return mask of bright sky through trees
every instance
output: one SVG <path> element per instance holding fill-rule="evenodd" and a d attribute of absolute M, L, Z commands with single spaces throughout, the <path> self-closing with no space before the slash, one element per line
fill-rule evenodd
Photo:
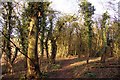
<path fill-rule="evenodd" d="M 115 13 L 118 11 L 118 4 L 119 0 L 89 0 L 87 0 L 93 4 L 91 5 L 94 5 L 96 10 L 95 11 L 95 15 L 93 15 L 97 18 L 105 12 L 106 12 L 106 9 L 108 11 L 112 18 L 113 17 L 115 16 L 118 17 L 118 14 Z M 64 14 L 78 14 L 79 8 L 78 3 L 79 5 L 80 0 L 49 0 L 47 1 L 52 1 L 51 7 L 55 10 L 58 11 L 62 12 Z M 113 2 L 111 3 L 115 5 L 112 5 L 108 3 L 111 1 Z M 17 1 L 19 0 L 14 0 Z M 0 28 L 1 31 L 1 26 Z M 114 11 L 113 9 L 114 7 Z M 0 24 L 1 25 L 1 21 Z"/>
<path fill-rule="evenodd" d="M 79 9 L 78 3 L 81 1 L 78 0 L 49 0 L 52 1 L 52 5 L 51 5 L 53 9 L 60 11 L 63 13 L 73 14 L 77 14 L 77 13 Z M 94 5 L 96 9 L 95 14 L 97 14 L 102 15 L 107 9 L 108 11 L 108 6 L 110 8 L 111 7 L 115 7 L 116 11 L 117 9 L 117 4 L 119 0 L 113 0 L 115 5 L 114 6 L 109 4 L 108 2 L 112 1 L 110 0 L 87 0 L 90 2 Z M 115 12 L 114 11 L 110 9 L 109 11 L 110 15 L 114 16 L 115 14 L 114 15 Z"/>

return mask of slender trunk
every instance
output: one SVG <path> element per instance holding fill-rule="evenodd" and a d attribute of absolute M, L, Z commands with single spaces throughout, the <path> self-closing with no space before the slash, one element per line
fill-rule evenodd
<path fill-rule="evenodd" d="M 6 26 L 8 26 L 7 36 L 8 40 L 6 42 L 6 53 L 9 64 L 8 63 L 9 69 L 8 67 L 8 72 L 11 72 L 12 70 L 11 66 L 12 68 L 11 58 L 12 53 L 11 52 L 11 48 L 10 41 L 12 28 L 11 24 L 11 20 L 12 10 L 12 2 L 7 2 L 8 8 L 9 8 L 8 11 L 9 9 L 7 19 L 8 23 L 6 23 Z"/>
<path fill-rule="evenodd" d="M 114 43 L 112 39 L 110 49 L 110 57 L 113 57 L 114 56 L 113 51 L 114 47 Z"/>
<path fill-rule="evenodd" d="M 41 75 L 39 74 L 41 74 L 40 71 L 38 57 L 37 49 L 38 39 L 38 30 L 36 25 L 36 21 L 37 21 L 36 17 L 32 17 L 31 19 L 30 26 L 30 31 L 28 37 L 28 54 L 27 54 L 30 59 L 31 57 L 32 63 L 28 58 L 27 61 L 27 68 L 28 66 L 27 74 L 28 78 L 32 79 L 33 78 L 40 78 Z M 34 61 L 34 65 L 33 63 Z"/>
<path fill-rule="evenodd" d="M 48 38 L 45 42 L 45 47 L 47 59 L 49 59 L 48 47 Z"/>
<path fill-rule="evenodd" d="M 79 44 L 77 48 L 78 50 L 77 49 L 78 58 L 82 57 L 81 56 L 81 44 Z"/>
<path fill-rule="evenodd" d="M 25 48 L 21 51 L 23 51 L 26 56 L 27 54 L 27 48 L 26 47 L 22 47 Z M 25 65 L 24 65 L 26 69 L 27 67 L 27 58 L 25 56 Z"/>
<path fill-rule="evenodd" d="M 5 52 L 6 55 L 7 53 L 6 49 L 5 51 L 6 47 L 6 42 L 7 42 L 4 36 L 3 35 L 2 41 L 3 39 L 3 43 L 2 54 Z M 3 27 L 3 32 L 5 35 L 6 37 L 7 35 L 7 20 L 5 23 L 5 27 Z"/>
<path fill-rule="evenodd" d="M 44 54 L 44 45 L 45 33 L 46 21 L 46 16 L 44 10 L 44 8 L 41 9 L 43 9 L 42 12 L 43 10 L 42 15 L 43 20 L 42 18 L 41 31 L 41 37 L 40 41 L 41 51 L 41 58 L 43 58 Z"/>
<path fill-rule="evenodd" d="M 89 29 L 88 34 L 88 49 L 89 47 L 88 51 L 87 58 L 87 63 L 89 63 L 89 59 L 91 54 L 92 54 L 92 29 L 90 25 L 88 28 Z"/>
<path fill-rule="evenodd" d="M 38 21 L 35 22 L 37 22 L 36 25 L 36 34 L 35 35 L 36 37 L 35 40 L 36 38 L 35 43 L 35 60 L 36 58 L 35 67 L 37 72 L 40 78 L 40 74 L 41 74 L 39 67 L 40 69 L 39 64 L 38 51 L 38 36 L 39 28 Z M 38 20 L 38 19 L 37 18 L 37 20 Z"/>
<path fill-rule="evenodd" d="M 54 64 L 55 64 L 55 60 L 56 56 L 57 48 L 56 40 L 52 39 L 51 40 L 51 46 L 52 50 L 51 57 L 51 63 Z"/>
<path fill-rule="evenodd" d="M 102 41 L 103 47 L 105 49 L 103 49 L 101 57 L 101 62 L 104 63 L 105 63 L 106 55 L 107 50 L 108 48 L 107 43 L 106 32 L 106 28 L 102 28 L 102 37 L 103 43 Z"/>
<path fill-rule="evenodd" d="M 21 26 L 21 22 L 17 17 L 19 27 L 18 27 L 20 35 L 19 37 L 20 39 L 19 44 L 21 44 L 22 51 L 26 56 L 27 54 L 27 49 L 28 45 L 27 47 L 28 44 L 27 39 L 28 31 L 26 30 L 29 30 L 25 28 L 28 27 L 24 25 L 26 25 L 25 20 L 27 19 L 23 18 L 22 19 L 22 24 Z M 25 56 L 25 65 L 24 65 L 26 69 L 27 67 L 27 58 Z"/>
<path fill-rule="evenodd" d="M 82 47 L 82 40 L 81 33 L 79 34 L 77 30 L 77 35 L 78 39 L 77 43 L 78 41 L 77 48 L 77 53 L 79 59 L 81 57 Z"/>
<path fill-rule="evenodd" d="M 22 46 L 22 51 L 26 56 L 27 54 L 27 45 L 26 47 L 27 44 L 25 38 L 24 34 L 25 35 L 24 33 L 23 35 L 23 30 L 21 30 L 20 33 L 21 36 L 20 37 L 21 40 L 20 43 Z M 24 65 L 26 69 L 27 67 L 27 58 L 25 56 L 25 65 Z"/>
<path fill-rule="evenodd" d="M 11 48 L 9 40 L 10 40 L 11 36 L 12 27 L 11 26 L 11 20 L 12 8 L 12 2 L 8 2 L 9 11 L 8 16 L 8 33 L 7 37 L 8 35 L 7 46 L 7 55 L 10 62 L 11 60 Z"/>
<path fill-rule="evenodd" d="M 22 52 L 27 55 L 27 47 L 26 49 L 25 44 L 23 44 L 22 47 Z M 24 65 L 26 69 L 27 67 L 27 58 L 25 56 L 25 65 Z M 23 42 L 24 42 L 24 41 L 23 40 Z M 26 43 L 26 45 L 27 45 L 27 44 Z"/>
<path fill-rule="evenodd" d="M 2 43 L 3 41 L 2 46 L 2 54 L 3 54 L 5 50 L 6 42 L 4 38 L 3 39 Z"/>
<path fill-rule="evenodd" d="M 52 30 L 53 26 L 52 19 L 50 19 L 50 25 L 51 23 L 50 28 L 50 30 L 49 28 L 48 34 L 46 38 L 45 44 L 45 48 L 47 57 L 47 60 L 49 58 L 48 47 L 48 40 L 51 38 L 52 34 Z"/>
<path fill-rule="evenodd" d="M 71 54 L 71 38 L 72 30 L 70 33 L 68 44 L 68 52 L 67 56 Z"/>
<path fill-rule="evenodd" d="M 43 34 L 43 32 L 40 40 L 40 44 L 41 54 L 41 58 L 43 58 L 44 54 L 44 47 L 43 36 L 44 38 Z"/>

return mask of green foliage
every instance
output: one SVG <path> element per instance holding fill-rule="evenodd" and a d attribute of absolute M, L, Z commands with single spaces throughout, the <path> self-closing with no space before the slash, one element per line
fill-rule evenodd
<path fill-rule="evenodd" d="M 91 26 L 93 22 L 92 19 L 92 15 L 93 15 L 95 10 L 94 7 L 94 5 L 93 7 L 91 3 L 86 1 L 87 0 L 84 0 L 84 1 L 80 3 L 81 13 L 82 13 L 84 17 L 84 22 L 85 20 L 84 24 L 87 28 L 88 26 L 88 33 L 91 34 L 91 30 L 92 30 Z"/>
<path fill-rule="evenodd" d="M 108 29 L 107 24 L 108 20 L 110 17 L 108 13 L 109 12 L 105 12 L 104 14 L 103 12 L 102 19 L 101 23 L 102 21 L 101 26 L 102 32 L 103 44 L 105 47 L 107 44 L 107 33 Z"/>
<path fill-rule="evenodd" d="M 61 65 L 59 64 L 54 64 L 50 67 L 53 69 L 60 69 L 61 67 Z"/>
<path fill-rule="evenodd" d="M 30 16 L 28 17 L 32 16 L 36 16 L 38 14 L 39 8 L 38 6 L 40 6 L 40 10 L 41 8 L 42 3 L 40 2 L 29 2 L 28 4 L 28 8 L 25 10 L 26 14 L 26 16 Z M 33 12 L 34 12 L 34 13 L 33 14 Z"/>
<path fill-rule="evenodd" d="M 25 9 L 26 15 L 26 16 L 30 16 L 28 17 L 33 16 L 37 16 L 39 11 L 40 13 L 41 11 L 41 15 L 42 15 L 48 11 L 48 8 L 50 4 L 50 2 L 29 2 L 28 4 L 28 8 Z M 34 13 L 33 14 L 33 12 L 34 12 Z"/>
<path fill-rule="evenodd" d="M 19 80 L 26 80 L 26 74 L 21 74 Z"/>
<path fill-rule="evenodd" d="M 103 12 L 102 19 L 103 17 L 102 22 L 102 27 L 105 28 L 105 26 L 107 22 L 107 21 L 110 17 L 107 11 L 104 13 Z"/>
<path fill-rule="evenodd" d="M 83 14 L 85 22 L 85 26 L 92 26 L 90 25 L 94 22 L 91 20 L 93 14 L 94 14 L 95 9 L 94 6 L 93 7 L 91 3 L 86 1 L 87 0 L 85 0 L 83 1 L 79 4 L 81 9 L 81 13 Z"/>
<path fill-rule="evenodd" d="M 47 72 L 42 72 L 42 78 L 48 78 L 49 76 Z"/>
<path fill-rule="evenodd" d="M 85 75 L 86 77 L 91 78 L 95 78 L 96 76 L 96 74 L 92 72 L 86 72 Z"/>

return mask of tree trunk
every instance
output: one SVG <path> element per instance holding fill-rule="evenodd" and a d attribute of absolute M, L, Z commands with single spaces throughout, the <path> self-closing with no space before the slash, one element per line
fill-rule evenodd
<path fill-rule="evenodd" d="M 42 17 L 41 30 L 41 37 L 40 41 L 41 51 L 41 58 L 43 58 L 44 54 L 44 45 L 45 33 L 46 21 L 46 16 L 44 10 L 44 6 L 42 9 Z"/>
<path fill-rule="evenodd" d="M 78 41 L 76 42 L 78 42 L 77 47 L 77 53 L 79 59 L 81 57 L 82 49 L 82 34 L 80 32 L 79 34 L 77 30 L 76 33 L 77 31 L 77 37 Z"/>
<path fill-rule="evenodd" d="M 80 38 L 81 38 L 81 36 L 78 40 L 80 41 L 76 41 L 79 43 L 75 45 L 77 45 L 77 53 L 79 59 L 81 57 L 82 49 L 82 42 Z M 80 33 L 80 35 L 81 35 L 81 34 Z"/>
<path fill-rule="evenodd" d="M 71 53 L 71 41 L 72 35 L 72 31 L 70 31 L 69 35 L 70 33 L 68 44 L 68 52 L 67 56 L 69 56 Z"/>
<path fill-rule="evenodd" d="M 36 24 L 37 20 L 36 17 L 33 17 L 31 18 L 30 27 L 29 26 L 30 30 L 28 37 L 28 54 L 27 55 L 30 59 L 27 58 L 27 68 L 28 66 L 27 74 L 28 78 L 32 79 L 35 78 L 40 78 L 41 74 L 40 76 L 40 71 L 38 57 L 37 47 L 38 39 L 38 30 Z"/>
<path fill-rule="evenodd" d="M 27 47 L 26 44 L 27 46 L 26 39 L 25 37 L 27 36 L 24 36 L 28 34 L 25 33 L 24 35 L 23 29 L 21 29 L 20 32 L 20 39 L 21 39 L 20 43 L 22 46 L 22 52 L 27 55 Z M 25 56 L 25 65 L 24 65 L 26 69 L 27 67 L 27 58 Z"/>
<path fill-rule="evenodd" d="M 106 28 L 102 28 L 102 41 L 103 39 L 102 43 L 104 48 L 102 52 L 101 58 L 101 62 L 104 63 L 105 63 L 106 56 L 107 48 L 108 50 L 107 39 L 106 32 Z"/>
<path fill-rule="evenodd" d="M 40 39 L 40 46 L 41 54 L 41 58 L 43 58 L 44 54 L 44 44 L 43 39 Z M 43 38 L 43 35 L 40 37 Z"/>
<path fill-rule="evenodd" d="M 8 40 L 6 42 L 6 53 L 8 61 L 10 65 L 7 66 L 11 67 L 12 66 L 11 63 L 11 57 L 12 53 L 11 52 L 11 48 L 10 41 L 12 28 L 11 24 L 11 20 L 12 10 L 12 2 L 7 2 L 8 7 L 9 9 L 8 10 L 8 14 L 7 18 L 8 24 L 5 25 L 8 26 L 8 30 L 7 35 Z M 8 71 L 9 72 L 13 71 L 11 69 L 13 68 L 9 68 Z"/>
<path fill-rule="evenodd" d="M 8 52 L 5 50 L 6 48 L 6 42 L 7 42 L 4 36 L 3 35 L 2 42 L 3 40 L 2 49 L 2 55 L 5 51 L 5 54 Z M 3 28 L 3 30 L 2 30 L 6 37 L 7 35 L 7 21 L 5 21 L 5 26 Z"/>
<path fill-rule="evenodd" d="M 110 57 L 113 57 L 114 55 L 113 53 L 114 49 L 113 51 L 114 47 L 114 43 L 112 39 L 110 47 Z"/>
<path fill-rule="evenodd" d="M 107 48 L 106 46 L 102 52 L 101 59 L 102 64 L 103 62 L 104 64 L 106 60 L 106 56 Z"/>
<path fill-rule="evenodd" d="M 85 62 L 89 63 L 89 58 L 92 53 L 92 29 L 90 24 L 88 27 L 89 32 L 88 30 L 88 48 L 89 48 L 87 56 L 87 61 Z"/>
<path fill-rule="evenodd" d="M 5 51 L 5 49 L 6 43 L 5 38 L 3 36 L 2 45 L 2 55 Z"/>
<path fill-rule="evenodd" d="M 54 64 L 55 64 L 55 60 L 56 56 L 57 48 L 56 40 L 52 39 L 51 40 L 51 50 L 52 48 L 51 52 L 52 50 L 51 55 L 51 63 Z"/>
<path fill-rule="evenodd" d="M 22 44 L 22 52 L 27 55 L 27 47 L 26 49 L 25 44 Z M 25 56 L 25 65 L 24 65 L 26 69 L 27 67 L 27 58 Z M 23 42 L 24 42 L 24 41 L 23 40 Z"/>
<path fill-rule="evenodd" d="M 12 2 L 8 2 L 9 11 L 8 16 L 8 33 L 7 37 L 8 35 L 7 46 L 7 55 L 10 62 L 11 60 L 11 50 L 10 41 L 9 43 L 11 36 L 11 31 L 12 29 L 11 24 L 11 20 L 12 8 Z"/>
<path fill-rule="evenodd" d="M 47 59 L 49 59 L 48 47 L 48 38 L 45 42 L 45 48 Z"/>

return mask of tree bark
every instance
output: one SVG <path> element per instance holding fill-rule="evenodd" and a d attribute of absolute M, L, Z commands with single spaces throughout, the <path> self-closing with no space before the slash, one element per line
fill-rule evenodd
<path fill-rule="evenodd" d="M 103 51 L 102 50 L 101 61 L 103 63 L 105 63 L 106 59 L 106 56 L 107 48 L 106 45 Z"/>
<path fill-rule="evenodd" d="M 51 63 L 54 64 L 55 64 L 55 60 L 56 56 L 57 48 L 56 40 L 52 39 L 51 40 L 51 50 L 52 48 L 51 52 L 52 50 L 51 57 Z"/>
<path fill-rule="evenodd" d="M 47 59 L 49 59 L 48 47 L 48 38 L 45 42 L 45 48 Z"/>
<path fill-rule="evenodd" d="M 88 33 L 88 49 L 89 47 L 88 51 L 87 58 L 87 63 L 89 63 L 89 59 L 91 54 L 92 54 L 92 29 L 90 24 L 89 23 L 88 30 L 89 30 Z"/>
<path fill-rule="evenodd" d="M 43 58 L 44 54 L 44 45 L 45 33 L 46 21 L 45 23 L 46 19 L 46 16 L 44 10 L 44 6 L 42 9 L 42 20 L 41 24 L 42 22 L 41 27 L 41 37 L 40 41 L 41 51 L 41 58 Z"/>
<path fill-rule="evenodd" d="M 11 36 L 12 27 L 11 26 L 11 21 L 12 9 L 12 2 L 8 2 L 7 4 L 8 4 L 9 11 L 8 16 L 7 20 L 8 18 L 8 33 L 7 34 L 9 35 L 7 35 L 9 40 L 8 40 L 7 41 L 7 55 L 10 63 L 11 61 L 11 49 L 10 42 L 8 41 L 10 40 Z"/>
<path fill-rule="evenodd" d="M 28 52 L 27 56 L 32 59 L 30 60 L 31 59 L 27 59 L 27 68 L 28 66 L 27 74 L 28 78 L 32 79 L 33 78 L 40 78 L 41 75 L 39 65 L 38 54 L 37 50 L 38 36 L 38 30 L 36 25 L 37 19 L 36 17 L 33 17 L 31 18 L 30 27 L 29 26 L 30 30 L 28 37 Z M 33 63 L 34 61 L 34 65 Z"/>
<path fill-rule="evenodd" d="M 11 66 L 12 68 L 11 57 L 12 53 L 11 52 L 11 48 L 10 41 L 12 29 L 12 25 L 11 27 L 12 23 L 11 25 L 12 12 L 13 8 L 12 7 L 12 2 L 7 2 L 8 10 L 7 18 L 6 25 L 8 29 L 7 32 L 7 36 L 8 40 L 6 40 L 6 51 L 7 59 L 9 63 L 8 65 L 9 69 L 8 67 L 8 72 L 11 72 L 12 70 Z"/>

